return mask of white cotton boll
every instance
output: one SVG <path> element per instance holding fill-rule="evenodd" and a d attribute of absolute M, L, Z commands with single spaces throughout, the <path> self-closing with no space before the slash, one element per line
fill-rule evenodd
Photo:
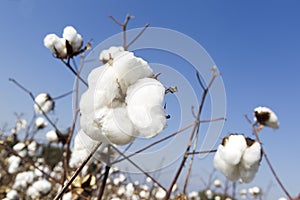
<path fill-rule="evenodd" d="M 21 151 L 25 149 L 26 145 L 24 142 L 20 142 L 18 143 L 13 146 L 13 150 L 17 151 L 17 152 Z"/>
<path fill-rule="evenodd" d="M 199 196 L 198 192 L 194 191 L 193 191 L 189 193 L 188 196 L 189 199 L 194 199 L 198 197 Z"/>
<path fill-rule="evenodd" d="M 260 107 L 255 108 L 254 111 L 255 118 L 253 119 L 263 125 L 270 127 L 274 129 L 278 129 L 279 128 L 279 124 L 277 116 L 270 108 L 260 106 Z"/>
<path fill-rule="evenodd" d="M 66 26 L 63 31 L 63 38 L 67 40 L 71 43 L 75 40 L 77 36 L 77 32 L 75 28 L 72 26 Z"/>
<path fill-rule="evenodd" d="M 71 44 L 73 52 L 78 52 L 82 46 L 83 44 L 83 40 L 82 35 L 78 34 L 77 34 L 75 39 L 73 40 Z"/>
<path fill-rule="evenodd" d="M 118 145 L 124 145 L 129 143 L 132 142 L 137 134 L 131 122 L 128 117 L 127 111 L 125 107 L 120 107 L 118 108 L 112 109 L 108 108 L 104 108 L 97 111 L 96 112 L 96 119 L 95 123 L 99 128 L 100 132 L 98 133 L 104 135 L 110 143 Z"/>
<path fill-rule="evenodd" d="M 216 196 L 215 195 L 214 200 L 221 200 L 221 197 L 220 196 Z"/>
<path fill-rule="evenodd" d="M 205 191 L 205 195 L 208 199 L 212 199 L 213 197 L 213 192 L 212 191 L 208 189 L 208 190 Z"/>
<path fill-rule="evenodd" d="M 58 38 L 58 39 L 54 41 L 54 47 L 53 47 L 55 50 L 56 56 L 59 58 L 66 58 L 67 54 L 66 41 L 66 39 L 62 38 Z"/>
<path fill-rule="evenodd" d="M 222 143 L 223 143 L 224 148 L 220 148 L 220 155 L 224 160 L 226 162 L 229 164 L 233 165 L 237 165 L 240 161 L 244 150 L 245 150 L 247 146 L 245 138 L 243 135 L 233 134 L 234 135 L 229 135 L 229 136 L 224 138 Z"/>
<path fill-rule="evenodd" d="M 54 108 L 55 103 L 54 101 L 49 94 L 45 93 L 41 93 L 35 97 L 35 100 L 34 109 L 36 113 L 41 113 L 39 114 L 47 113 L 53 110 Z"/>
<path fill-rule="evenodd" d="M 219 188 L 222 187 L 222 182 L 219 180 L 217 178 L 214 182 L 214 186 Z"/>
<path fill-rule="evenodd" d="M 117 192 L 118 196 L 121 196 L 125 194 L 126 190 L 125 186 L 123 185 L 122 185 L 118 188 Z M 119 184 L 114 184 L 117 185 Z"/>
<path fill-rule="evenodd" d="M 28 151 L 28 155 L 32 157 L 35 156 L 41 155 L 42 151 L 42 147 L 41 149 L 36 141 L 32 141 L 27 147 Z"/>
<path fill-rule="evenodd" d="M 156 192 L 155 197 L 160 200 L 164 199 L 166 195 L 166 190 L 165 192 L 162 188 L 158 188 Z"/>
<path fill-rule="evenodd" d="M 41 165 L 37 167 L 39 168 L 37 169 L 35 169 L 34 172 L 35 176 L 40 177 L 42 177 L 44 175 L 41 171 L 45 172 L 46 174 L 50 174 L 51 172 L 51 171 L 47 166 L 43 166 Z M 41 170 L 38 170 L 39 169 Z"/>
<path fill-rule="evenodd" d="M 13 184 L 13 189 L 19 190 L 27 188 L 28 184 L 31 184 L 33 181 L 35 177 L 34 173 L 31 171 L 27 171 L 19 173 L 18 173 L 15 179 L 14 186 Z"/>
<path fill-rule="evenodd" d="M 162 84 L 158 81 L 154 79 L 149 78 L 145 78 L 139 80 L 134 84 L 128 88 L 126 100 L 128 113 L 129 117 L 132 122 L 137 128 L 140 133 L 146 138 L 153 137 L 160 133 L 164 129 L 166 125 L 166 121 L 165 112 L 162 105 L 164 100 L 165 90 Z"/>
<path fill-rule="evenodd" d="M 50 130 L 52 131 L 48 131 L 46 134 L 46 137 L 49 143 L 50 142 L 58 142 L 59 139 L 57 134 L 55 130 Z"/>
<path fill-rule="evenodd" d="M 59 39 L 59 37 L 55 34 L 49 34 L 45 36 L 44 41 L 44 46 L 49 49 L 50 49 L 52 53 L 56 53 L 54 49 L 54 45 L 55 41 Z"/>
<path fill-rule="evenodd" d="M 19 200 L 20 199 L 19 196 L 18 192 L 15 190 L 11 190 L 6 194 L 6 198 L 8 198 L 10 200 Z"/>
<path fill-rule="evenodd" d="M 113 46 L 106 50 L 103 50 L 100 54 L 99 59 L 104 63 L 102 64 L 106 64 L 109 60 L 117 57 L 120 53 L 124 52 L 124 48 L 122 47 L 117 47 Z"/>
<path fill-rule="evenodd" d="M 214 158 L 214 167 L 223 173 L 224 176 L 228 179 L 232 181 L 234 181 L 238 180 L 240 175 L 239 171 L 238 166 L 234 165 L 231 165 L 224 161 L 224 160 L 220 153 L 221 150 L 219 149 L 224 149 L 224 146 L 220 144 Z"/>
<path fill-rule="evenodd" d="M 131 197 L 135 189 L 132 183 L 129 183 L 126 185 L 126 189 L 125 196 L 130 197 Z"/>
<path fill-rule="evenodd" d="M 67 192 L 69 193 L 64 193 L 63 198 L 62 196 L 62 200 L 72 200 L 72 192 Z"/>
<path fill-rule="evenodd" d="M 27 190 L 26 195 L 32 198 L 32 199 L 36 199 L 40 197 L 41 195 L 37 188 L 36 188 L 32 186 L 30 186 Z"/>
<path fill-rule="evenodd" d="M 48 124 L 43 117 L 38 117 L 37 119 L 36 117 L 35 123 L 34 123 L 36 128 L 38 129 L 42 129 L 46 127 Z"/>
<path fill-rule="evenodd" d="M 139 196 L 143 199 L 149 199 L 150 195 L 151 194 L 147 191 L 144 190 L 140 191 Z"/>
<path fill-rule="evenodd" d="M 283 197 L 281 197 L 277 200 L 287 200 L 287 198 Z"/>
<path fill-rule="evenodd" d="M 45 179 L 40 179 L 42 180 L 39 180 L 33 183 L 32 187 L 36 188 L 38 192 L 42 193 L 40 194 L 45 194 L 49 193 L 52 187 L 51 183 Z"/>
<path fill-rule="evenodd" d="M 14 174 L 15 173 L 19 170 L 21 161 L 21 158 L 13 155 L 9 157 L 8 160 L 8 171 L 10 174 Z"/>

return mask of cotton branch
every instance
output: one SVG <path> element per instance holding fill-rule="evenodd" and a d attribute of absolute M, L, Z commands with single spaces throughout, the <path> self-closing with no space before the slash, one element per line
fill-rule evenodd
<path fill-rule="evenodd" d="M 266 153 L 263 148 L 264 147 L 261 147 L 262 153 L 265 159 L 267 164 L 271 171 L 275 179 L 283 191 L 288 197 L 290 200 L 294 200 L 285 187 L 281 181 L 269 159 Z M 259 130 L 256 128 L 256 124 L 251 121 L 247 115 L 245 115 L 246 120 L 249 122 L 252 127 L 253 131 L 254 136 L 255 134 L 256 140 L 260 143 L 261 143 L 260 139 L 258 135 Z"/>
<path fill-rule="evenodd" d="M 128 14 L 125 19 L 123 23 L 122 23 L 116 19 L 112 16 L 109 16 L 109 18 L 113 20 L 117 25 L 121 26 L 123 35 L 123 48 L 126 50 L 139 38 L 150 25 L 148 22 L 141 31 L 136 35 L 134 39 L 127 44 L 127 38 L 126 34 L 127 30 L 127 26 L 130 20 L 134 18 L 135 17 Z"/>
<path fill-rule="evenodd" d="M 219 76 L 219 74 L 213 73 L 211 80 L 206 88 L 204 89 L 201 100 L 196 117 L 196 120 L 199 122 L 195 124 L 191 133 L 189 141 L 185 152 L 181 162 L 173 180 L 168 190 L 166 195 L 165 200 L 168 200 L 170 197 L 172 190 L 172 189 L 180 175 L 183 168 L 188 157 L 188 154 L 192 145 L 193 140 L 195 136 L 199 130 L 200 122 L 199 124 L 201 114 L 203 109 L 205 100 L 210 88 L 217 76 Z M 197 71 L 195 76 L 200 77 L 199 73 Z M 201 84 L 199 85 L 203 86 L 203 84 Z"/>

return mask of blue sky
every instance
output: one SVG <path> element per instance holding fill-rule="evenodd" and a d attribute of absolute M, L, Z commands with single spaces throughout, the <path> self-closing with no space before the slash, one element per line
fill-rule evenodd
<path fill-rule="evenodd" d="M 61 63 L 54 59 L 43 45 L 43 39 L 46 34 L 52 32 L 60 34 L 66 25 L 73 25 L 83 35 L 85 40 L 93 38 L 93 44 L 97 44 L 121 30 L 107 16 L 112 15 L 118 19 L 123 19 L 126 14 L 130 13 L 137 17 L 130 23 L 129 28 L 141 27 L 148 22 L 153 26 L 173 29 L 189 36 L 201 44 L 211 56 L 221 72 L 225 86 L 227 99 L 227 118 L 222 135 L 232 132 L 241 132 L 251 136 L 251 128 L 244 119 L 243 114 L 251 115 L 252 109 L 259 105 L 266 105 L 272 108 L 278 114 L 281 125 L 280 129 L 275 131 L 268 129 L 263 130 L 261 136 L 264 146 L 278 173 L 290 192 L 295 196 L 299 191 L 299 175 L 300 157 L 296 156 L 300 149 L 298 143 L 300 136 L 298 128 L 300 116 L 299 74 L 300 70 L 300 22 L 299 1 L 197 1 L 114 1 L 75 1 L 67 0 L 63 1 L 11 0 L 2 0 L 0 8 L 0 53 L 1 57 L 0 68 L 0 89 L 2 96 L 0 103 L 0 126 L 7 122 L 11 126 L 14 119 L 13 112 L 23 112 L 29 120 L 32 110 L 32 103 L 29 97 L 8 81 L 11 76 L 23 84 L 35 94 L 46 91 L 55 96 L 59 95 L 68 91 L 73 87 L 74 77 Z M 63 126 L 71 122 L 72 111 L 71 104 L 71 97 L 59 100 L 54 115 L 59 118 L 59 124 Z M 252 185 L 256 184 L 265 187 L 274 180 L 263 162 L 257 177 Z M 268 199 L 278 198 L 283 195 L 275 182 Z M 203 166 L 211 166 L 211 159 L 207 158 L 203 162 Z"/>

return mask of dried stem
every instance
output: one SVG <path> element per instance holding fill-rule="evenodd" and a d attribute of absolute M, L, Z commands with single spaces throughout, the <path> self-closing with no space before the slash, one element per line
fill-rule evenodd
<path fill-rule="evenodd" d="M 189 155 L 202 154 L 210 153 L 214 153 L 218 151 L 215 149 L 216 150 L 212 150 L 198 151 L 199 152 L 194 151 L 187 154 Z"/>
<path fill-rule="evenodd" d="M 72 91 L 70 91 L 66 93 L 53 98 L 51 99 L 56 100 L 57 100 L 65 97 L 72 94 L 73 93 L 73 89 Z"/>
<path fill-rule="evenodd" d="M 150 25 L 148 22 L 141 31 L 127 44 L 127 38 L 126 34 L 127 30 L 127 26 L 130 20 L 134 18 L 135 17 L 128 14 L 125 19 L 123 23 L 122 23 L 116 19 L 112 16 L 109 16 L 113 21 L 114 22 L 118 25 L 121 26 L 123 35 L 123 48 L 126 50 L 139 38 Z"/>
<path fill-rule="evenodd" d="M 80 76 L 78 74 L 73 68 L 70 64 L 69 60 L 67 61 L 66 61 L 62 59 L 61 60 L 73 74 L 77 77 L 78 77 L 78 78 L 84 85 L 88 87 L 88 85 L 86 81 Z"/>
<path fill-rule="evenodd" d="M 145 171 L 134 162 L 127 156 L 122 153 L 119 149 L 114 146 L 111 147 L 114 148 L 115 152 L 116 151 L 121 155 L 135 167 L 139 170 L 146 176 L 148 177 L 155 183 L 164 190 L 167 191 L 164 186 L 163 186 L 154 178 L 148 173 Z"/>
<path fill-rule="evenodd" d="M 192 131 L 190 137 L 186 150 L 184 154 L 181 162 L 173 180 L 168 190 L 166 195 L 165 200 L 168 200 L 170 197 L 172 190 L 172 189 L 180 175 L 183 168 L 188 157 L 188 154 L 190 150 L 194 136 L 200 125 L 200 123 L 196 123 L 194 126 Z M 200 121 L 200 117 L 202 112 L 205 100 L 209 90 L 215 79 L 219 74 L 213 74 L 212 78 L 210 82 L 203 92 L 201 100 L 196 117 L 196 120 Z M 198 72 L 197 71 L 196 75 L 199 76 Z M 202 85 L 204 84 L 199 84 Z M 200 79 L 199 80 L 200 82 Z"/>
<path fill-rule="evenodd" d="M 75 179 L 82 170 L 84 167 L 92 157 L 94 153 L 95 153 L 102 143 L 103 142 L 100 142 L 96 144 L 93 148 L 90 153 L 87 157 L 77 169 L 71 177 L 69 181 L 65 184 L 59 193 L 55 196 L 54 200 L 56 200 L 60 199 L 65 192 Z"/>
<path fill-rule="evenodd" d="M 267 164 L 271 171 L 275 179 L 283 191 L 288 197 L 291 200 L 293 200 L 292 196 L 289 193 L 285 187 L 277 174 L 268 157 L 266 153 L 263 148 L 264 147 L 261 147 L 262 151 L 262 153 L 265 159 Z M 253 130 L 254 136 L 255 134 L 256 140 L 260 143 L 261 143 L 260 139 L 258 135 L 258 131 L 255 126 L 255 123 L 252 123 L 250 119 L 249 119 L 247 115 L 245 115 L 246 120 L 251 124 Z"/>
<path fill-rule="evenodd" d="M 111 167 L 110 166 L 106 166 L 105 169 L 105 171 L 101 186 L 99 192 L 97 200 L 101 200 L 103 196 L 105 189 L 105 185 L 106 187 L 107 180 L 109 173 Z"/>

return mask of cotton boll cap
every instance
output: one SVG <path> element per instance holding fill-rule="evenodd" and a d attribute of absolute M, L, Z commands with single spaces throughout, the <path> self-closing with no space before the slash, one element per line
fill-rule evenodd
<path fill-rule="evenodd" d="M 54 109 L 55 103 L 54 101 L 49 94 L 45 93 L 41 93 L 35 97 L 35 100 L 34 109 L 36 113 L 41 113 L 41 114 L 50 112 L 51 111 Z"/>
<path fill-rule="evenodd" d="M 261 107 L 261 106 L 254 109 L 254 116 L 255 116 L 254 120 L 262 125 L 264 125 L 270 127 L 274 129 L 278 129 L 279 128 L 279 124 L 277 116 L 271 109 L 266 107 Z"/>

